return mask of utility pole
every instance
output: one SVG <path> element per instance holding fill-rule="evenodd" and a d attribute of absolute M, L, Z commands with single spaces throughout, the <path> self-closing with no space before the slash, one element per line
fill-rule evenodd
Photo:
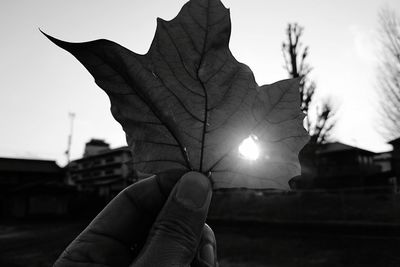
<path fill-rule="evenodd" d="M 67 165 L 71 164 L 70 163 L 70 154 L 72 142 L 73 129 L 73 125 L 76 114 L 72 112 L 69 112 L 70 128 L 70 132 L 68 138 L 68 142 L 67 149 L 65 153 L 67 158 Z"/>

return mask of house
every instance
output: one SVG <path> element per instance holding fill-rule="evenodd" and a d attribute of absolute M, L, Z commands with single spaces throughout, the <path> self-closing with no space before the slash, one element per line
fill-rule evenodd
<path fill-rule="evenodd" d="M 379 153 L 378 153 L 375 155 L 373 159 L 376 165 L 380 166 L 382 172 L 391 172 L 392 170 L 392 151 L 387 152 Z"/>
<path fill-rule="evenodd" d="M 3 189 L 10 188 L 32 183 L 40 183 L 47 182 L 62 181 L 63 177 L 63 169 L 58 166 L 55 161 L 45 160 L 24 159 L 12 158 L 0 158 L 0 188 Z"/>
<path fill-rule="evenodd" d="M 377 162 L 377 154 L 373 152 L 341 143 L 337 142 L 322 144 L 311 143 L 307 144 L 299 154 L 299 159 L 301 164 L 302 172 L 301 176 L 295 178 L 290 184 L 296 188 L 335 188 L 358 187 L 384 185 L 388 184 L 388 177 L 381 179 L 383 170 L 383 162 Z"/>
<path fill-rule="evenodd" d="M 316 150 L 317 166 L 317 174 L 316 185 L 323 187 L 355 187 L 372 185 L 376 185 L 375 182 L 371 182 L 369 178 L 381 172 L 381 167 L 374 162 L 375 153 L 370 151 L 337 142 L 322 145 Z"/>
<path fill-rule="evenodd" d="M 389 142 L 393 147 L 392 155 L 392 159 L 391 164 L 392 162 L 392 168 L 395 175 L 399 180 L 400 176 L 400 137 Z"/>
<path fill-rule="evenodd" d="M 74 190 L 73 188 L 64 184 L 64 170 L 57 165 L 55 161 L 11 158 L 0 158 L 0 217 L 27 217 L 49 215 L 66 215 L 68 212 L 68 202 L 70 197 Z"/>
<path fill-rule="evenodd" d="M 112 149 L 103 140 L 93 139 L 86 144 L 83 158 L 71 162 L 68 166 L 68 178 L 69 184 L 75 185 L 79 191 L 89 192 L 94 193 L 108 200 L 112 198 L 126 187 L 136 181 L 132 166 L 132 156 L 128 147 L 121 147 Z"/>

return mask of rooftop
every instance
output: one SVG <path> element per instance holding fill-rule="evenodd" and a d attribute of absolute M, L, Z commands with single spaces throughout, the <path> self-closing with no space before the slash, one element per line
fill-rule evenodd
<path fill-rule="evenodd" d="M 62 170 L 55 161 L 47 160 L 26 159 L 14 158 L 0 158 L 0 171 L 15 172 L 19 172 L 42 173 L 58 173 Z"/>
<path fill-rule="evenodd" d="M 104 141 L 105 140 L 99 139 L 91 139 L 90 141 L 85 144 L 87 145 L 91 145 L 98 146 L 109 147 L 109 144 Z"/>
<path fill-rule="evenodd" d="M 372 155 L 376 153 L 356 147 L 355 147 L 345 144 L 337 142 L 332 142 L 334 143 L 327 143 L 319 146 L 318 149 L 318 153 L 320 154 L 324 154 L 340 152 L 351 151 L 356 151 L 360 152 L 364 154 L 368 154 Z"/>
<path fill-rule="evenodd" d="M 397 138 L 388 142 L 389 144 L 396 145 L 400 144 L 400 137 L 398 138 Z"/>
<path fill-rule="evenodd" d="M 100 151 L 93 155 L 91 155 L 74 160 L 71 162 L 78 162 L 85 161 L 89 159 L 90 160 L 95 158 L 99 158 L 110 155 L 115 153 L 127 151 L 130 152 L 130 150 L 128 146 L 122 146 L 124 147 L 120 147 L 112 149 L 105 149 Z"/>

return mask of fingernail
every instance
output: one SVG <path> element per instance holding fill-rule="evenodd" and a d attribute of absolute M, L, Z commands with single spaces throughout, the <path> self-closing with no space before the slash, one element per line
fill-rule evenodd
<path fill-rule="evenodd" d="M 190 209 L 197 209 L 203 207 L 207 199 L 210 189 L 210 183 L 207 177 L 200 173 L 196 172 L 189 172 L 182 176 L 178 183 L 175 197 L 176 197 L 177 201 L 184 205 L 186 207 Z"/>
<path fill-rule="evenodd" d="M 208 243 L 209 244 L 206 244 L 201 248 L 200 255 L 199 255 L 201 260 L 208 266 L 214 266 L 214 260 L 215 262 L 214 255 L 214 249 L 212 245 Z"/>

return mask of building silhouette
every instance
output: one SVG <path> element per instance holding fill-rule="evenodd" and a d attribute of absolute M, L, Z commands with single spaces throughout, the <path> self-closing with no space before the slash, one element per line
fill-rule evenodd
<path fill-rule="evenodd" d="M 394 174 L 392 170 L 392 164 L 391 153 L 376 153 L 348 145 L 337 142 L 323 144 L 309 143 L 299 152 L 299 158 L 301 166 L 301 176 L 295 177 L 290 182 L 292 188 L 302 189 L 323 188 L 347 188 L 362 187 L 383 186 L 390 185 L 393 181 Z"/>
<path fill-rule="evenodd" d="M 65 174 L 63 169 L 58 166 L 55 161 L 12 158 L 0 158 L 0 217 L 21 217 L 51 215 L 64 215 L 68 213 L 68 202 L 74 190 L 74 188 L 65 184 L 64 181 Z"/>
<path fill-rule="evenodd" d="M 392 155 L 391 160 L 393 172 L 394 172 L 395 176 L 399 178 L 400 176 L 400 137 L 389 142 L 393 147 Z"/>
<path fill-rule="evenodd" d="M 83 156 L 84 158 L 87 157 L 95 155 L 105 151 L 110 150 L 110 145 L 103 140 L 97 139 L 91 139 L 90 141 L 85 144 L 85 148 Z"/>
<path fill-rule="evenodd" d="M 109 200 L 126 187 L 136 181 L 132 166 L 132 156 L 128 147 L 122 147 L 111 149 L 107 143 L 102 140 L 92 139 L 86 144 L 83 158 L 71 162 L 68 166 L 68 183 L 77 187 L 78 191 L 92 193 L 96 194 Z"/>

